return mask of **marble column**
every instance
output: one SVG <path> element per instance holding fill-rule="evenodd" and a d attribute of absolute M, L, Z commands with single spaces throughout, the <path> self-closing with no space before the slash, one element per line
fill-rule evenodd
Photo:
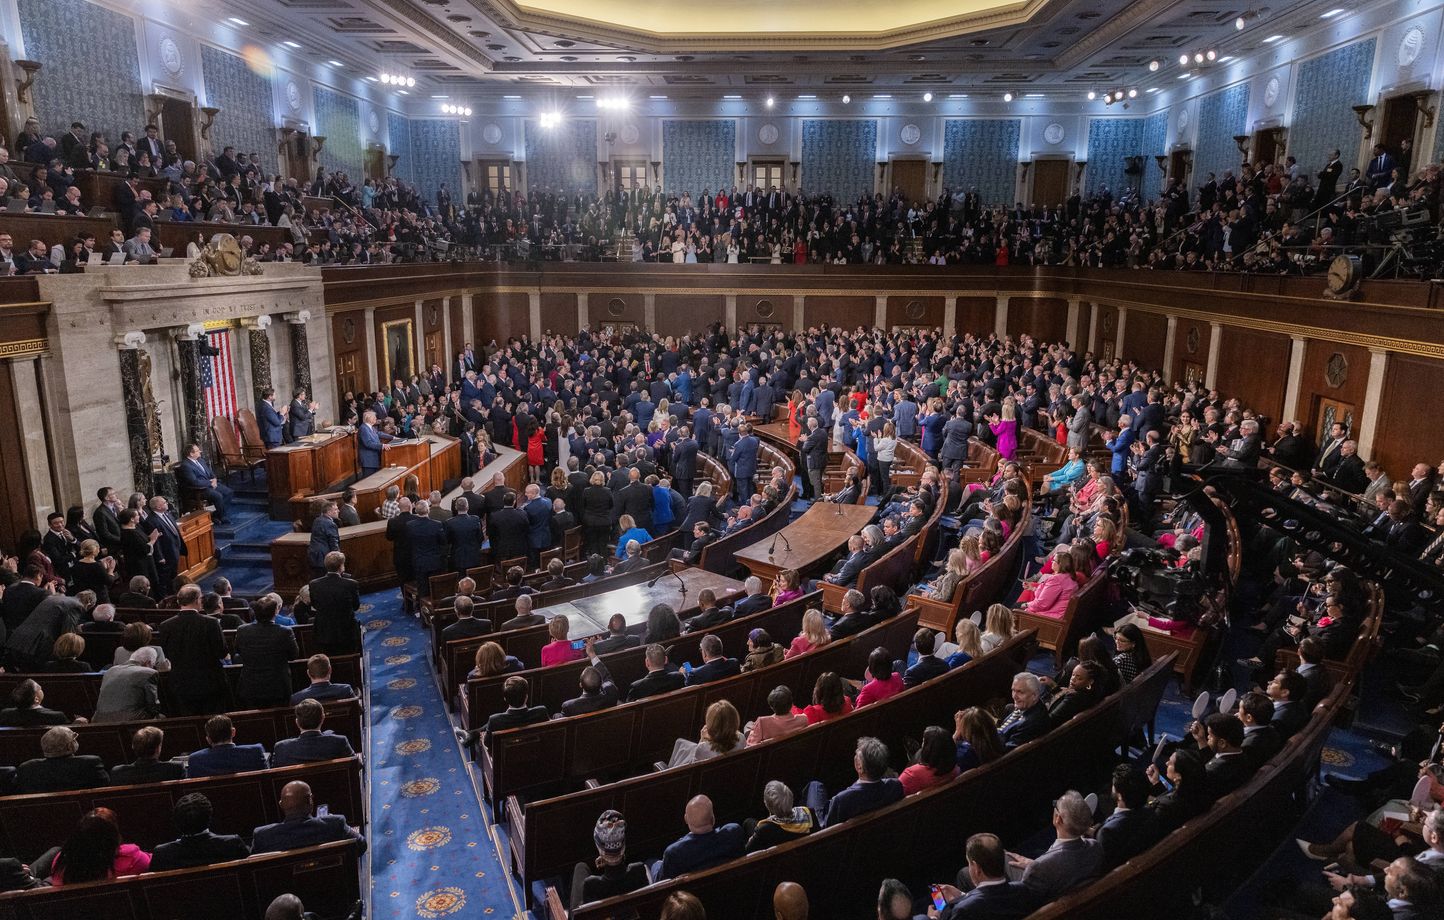
<path fill-rule="evenodd" d="M 272 321 L 270 316 L 262 315 L 250 320 L 243 321 L 242 325 L 248 330 L 248 339 L 252 382 L 254 391 L 251 395 L 253 400 L 258 399 L 264 390 L 273 387 L 269 333 L 268 331 Z"/>
<path fill-rule="evenodd" d="M 1066 326 L 1069 347 L 1076 352 L 1078 347 L 1080 333 L 1079 326 L 1081 298 L 1071 296 L 1068 300 L 1068 306 Z"/>
<path fill-rule="evenodd" d="M 1361 421 L 1358 430 L 1357 442 L 1359 455 L 1366 458 L 1370 457 L 1381 411 L 1383 390 L 1389 362 L 1388 351 L 1370 348 L 1370 364 Z"/>
<path fill-rule="evenodd" d="M 367 306 L 363 311 L 364 336 L 366 351 L 366 365 L 369 369 L 368 379 L 362 382 L 363 388 L 373 392 L 377 387 L 381 372 L 377 349 L 375 321 L 375 308 Z M 380 381 L 380 389 L 389 390 L 391 381 Z"/>
<path fill-rule="evenodd" d="M 643 333 L 650 334 L 656 330 L 656 302 L 654 293 L 649 292 L 644 294 L 644 312 Z"/>
<path fill-rule="evenodd" d="M 585 292 L 580 292 L 576 295 L 577 313 L 577 330 L 579 332 L 588 328 L 590 324 L 588 294 Z"/>
<path fill-rule="evenodd" d="M 475 329 L 475 319 L 473 309 L 473 294 L 464 292 L 461 296 L 462 316 L 462 328 L 463 338 L 462 347 L 457 347 L 456 352 L 462 351 L 465 345 L 474 343 Z M 450 355 L 447 360 L 454 360 L 456 355 Z"/>
<path fill-rule="evenodd" d="M 1097 336 L 1099 321 L 1099 305 L 1095 302 L 1090 302 L 1090 316 L 1087 342 L 1085 351 L 1089 353 L 1097 354 Z"/>
<path fill-rule="evenodd" d="M 1168 315 L 1167 322 L 1165 348 L 1163 363 L 1163 374 L 1165 382 L 1170 382 L 1173 378 L 1173 368 L 1175 352 L 1177 317 L 1173 315 Z"/>
<path fill-rule="evenodd" d="M 943 326 L 943 336 L 950 339 L 956 334 L 957 312 L 957 299 L 956 295 L 949 295 L 945 297 Z"/>
<path fill-rule="evenodd" d="M 178 355 L 178 368 L 182 394 L 182 404 L 180 408 L 181 429 L 184 433 L 184 443 L 176 446 L 182 456 L 191 443 L 200 444 L 204 453 L 209 457 L 208 442 L 206 435 L 206 412 L 201 377 L 201 366 L 200 341 L 204 336 L 204 325 L 199 323 L 193 323 L 175 330 Z"/>
<path fill-rule="evenodd" d="M 453 344 L 451 320 L 451 296 L 441 298 L 442 346 L 442 357 L 441 364 L 444 371 L 451 364 L 455 362 L 455 353 L 453 349 Z"/>
<path fill-rule="evenodd" d="M 153 453 L 154 449 L 147 420 L 147 410 L 141 358 L 146 336 L 143 332 L 133 332 L 115 337 L 115 343 L 119 351 L 122 393 L 130 451 L 133 486 L 148 487 L 150 483 Z M 145 364 L 145 373 L 149 371 L 148 360 Z"/>
<path fill-rule="evenodd" d="M 1209 350 L 1205 373 L 1204 387 L 1212 389 L 1216 384 L 1222 333 L 1222 325 L 1218 323 L 1210 323 L 1210 333 Z"/>
<path fill-rule="evenodd" d="M 284 315 L 286 322 L 290 324 L 293 386 L 297 389 L 305 389 L 309 397 L 315 397 L 312 385 L 307 324 L 311 317 L 310 311 L 303 310 L 298 312 Z"/>
<path fill-rule="evenodd" d="M 1121 359 L 1124 357 L 1123 352 L 1126 324 L 1128 312 L 1126 307 L 1120 306 L 1117 309 L 1117 318 L 1115 332 L 1115 343 L 1114 354 L 1115 358 Z"/>
<path fill-rule="evenodd" d="M 424 315 L 424 302 L 418 299 L 414 303 L 414 344 L 415 352 L 413 358 L 415 373 L 423 375 L 429 371 L 426 348 L 426 325 Z"/>
<path fill-rule="evenodd" d="M 1281 421 L 1293 420 L 1296 416 L 1307 340 L 1302 336 L 1292 336 L 1290 359 L 1287 376 L 1286 389 Z"/>
<path fill-rule="evenodd" d="M 875 295 L 874 328 L 886 331 L 887 327 L 887 297 L 883 295 Z"/>
<path fill-rule="evenodd" d="M 737 305 L 737 294 L 727 294 L 725 297 L 725 313 L 724 320 L 725 328 L 729 331 L 736 331 L 738 314 Z"/>
<path fill-rule="evenodd" d="M 996 296 L 995 325 L 994 333 L 1000 339 L 1005 338 L 1007 334 L 1009 295 L 1001 294 Z"/>

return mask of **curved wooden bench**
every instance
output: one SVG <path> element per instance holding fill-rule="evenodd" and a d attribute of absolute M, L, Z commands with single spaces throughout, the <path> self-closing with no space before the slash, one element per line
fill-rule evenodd
<path fill-rule="evenodd" d="M 1061 619 L 1044 616 L 1020 609 L 1013 610 L 1017 627 L 1036 629 L 1039 646 L 1055 651 L 1055 664 L 1060 667 L 1074 653 L 1081 638 L 1098 626 L 1097 619 L 1105 604 L 1109 574 L 1106 566 L 1100 565 L 1089 580 L 1072 595 Z"/>
<path fill-rule="evenodd" d="M 926 542 L 932 530 L 937 527 L 948 498 L 948 484 L 944 480 L 932 512 L 917 533 L 906 539 L 871 564 L 862 569 L 853 588 L 870 597 L 871 588 L 884 584 L 898 592 L 905 591 L 915 573 L 922 545 Z M 823 594 L 825 609 L 832 612 L 841 612 L 843 598 L 850 588 L 825 581 L 818 581 Z"/>
<path fill-rule="evenodd" d="M 923 595 L 909 593 L 907 603 L 917 606 L 921 610 L 920 624 L 943 632 L 951 637 L 958 618 L 974 611 L 980 611 L 1003 598 L 1012 586 L 1021 560 L 1024 536 L 1031 526 L 1031 507 L 1025 502 L 1023 514 L 1018 525 L 995 556 L 986 561 L 956 588 L 952 600 L 945 602 L 931 599 Z"/>

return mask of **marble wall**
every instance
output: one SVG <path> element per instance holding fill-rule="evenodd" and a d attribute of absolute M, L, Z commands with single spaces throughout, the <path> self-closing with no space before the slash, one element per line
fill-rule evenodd
<path fill-rule="evenodd" d="M 737 122 L 731 119 L 701 120 L 669 119 L 662 123 L 662 140 L 663 184 L 666 189 L 681 192 L 690 192 L 695 201 L 705 188 L 713 192 L 733 184 L 737 141 Z"/>
<path fill-rule="evenodd" d="M 829 193 L 839 202 L 852 202 L 862 195 L 871 196 L 874 192 L 878 128 L 876 120 L 808 119 L 802 122 L 801 187 L 805 193 L 816 194 Z"/>
<path fill-rule="evenodd" d="M 17 0 L 19 18 L 27 56 L 46 65 L 33 90 L 36 110 L 43 132 L 59 139 L 73 121 L 82 121 L 89 131 L 104 131 L 114 144 L 126 129 L 139 134 L 145 120 L 135 22 L 130 17 L 82 0 Z"/>
<path fill-rule="evenodd" d="M 1144 153 L 1144 120 L 1132 117 L 1090 118 L 1088 130 L 1086 177 L 1084 195 L 1090 197 L 1107 191 L 1113 199 L 1117 200 L 1130 190 L 1137 194 L 1143 177 L 1141 171 L 1128 175 L 1124 158 L 1140 156 Z"/>
<path fill-rule="evenodd" d="M 949 119 L 945 125 L 943 182 L 958 196 L 975 187 L 985 205 L 997 204 L 1010 205 L 1016 200 L 1017 166 L 1022 125 L 1020 119 Z"/>
<path fill-rule="evenodd" d="M 211 130 L 211 140 L 217 153 L 230 144 L 242 152 L 258 154 L 265 169 L 272 171 L 278 169 L 278 138 L 271 109 L 272 90 L 266 78 L 249 68 L 244 59 L 208 45 L 201 45 L 201 60 L 208 96 L 217 100 L 221 109 Z"/>
<path fill-rule="evenodd" d="M 1304 62 L 1298 67 L 1292 125 L 1288 138 L 1288 152 L 1296 158 L 1301 170 L 1313 177 L 1327 162 L 1331 151 L 1339 148 L 1346 163 L 1352 160 L 1352 146 L 1357 143 L 1361 129 L 1350 106 L 1366 102 L 1377 42 L 1371 38 L 1333 50 Z"/>
<path fill-rule="evenodd" d="M 435 205 L 438 190 L 443 183 L 449 188 L 453 202 L 463 203 L 459 125 L 455 119 L 411 119 L 409 123 L 411 153 L 413 161 L 413 179 L 424 201 Z"/>

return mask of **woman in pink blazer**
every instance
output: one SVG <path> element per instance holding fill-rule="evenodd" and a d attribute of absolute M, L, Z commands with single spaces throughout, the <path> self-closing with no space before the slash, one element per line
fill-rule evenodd
<path fill-rule="evenodd" d="M 1069 601 L 1079 588 L 1078 582 L 1074 575 L 1075 564 L 1070 553 L 1061 553 L 1054 558 L 1054 571 L 1037 583 L 1033 599 L 1021 607 L 1032 614 L 1061 619 L 1066 611 Z"/>

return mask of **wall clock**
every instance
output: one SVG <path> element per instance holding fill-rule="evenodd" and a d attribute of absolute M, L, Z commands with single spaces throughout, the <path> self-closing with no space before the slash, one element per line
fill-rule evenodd
<path fill-rule="evenodd" d="M 1051 145 L 1057 145 L 1065 138 L 1065 130 L 1061 124 L 1054 122 L 1046 126 L 1043 133 L 1044 140 Z"/>
<path fill-rule="evenodd" d="M 758 137 L 760 142 L 765 145 L 771 145 L 777 142 L 779 135 L 779 131 L 775 124 L 768 123 L 761 126 L 758 133 Z"/>
<path fill-rule="evenodd" d="M 910 146 L 917 144 L 921 136 L 920 128 L 915 124 L 910 123 L 903 126 L 900 132 L 900 138 L 903 143 Z"/>
<path fill-rule="evenodd" d="M 496 145 L 501 141 L 502 135 L 502 130 L 498 124 L 490 123 L 483 128 L 483 138 L 486 143 L 490 145 Z"/>

